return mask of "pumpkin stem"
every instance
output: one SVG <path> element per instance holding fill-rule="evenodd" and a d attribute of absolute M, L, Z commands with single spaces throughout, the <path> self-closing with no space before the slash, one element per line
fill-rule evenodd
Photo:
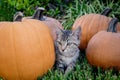
<path fill-rule="evenodd" d="M 43 15 L 43 13 L 45 9 L 41 7 L 38 7 L 32 17 L 32 19 L 42 20 L 43 21 L 44 20 Z"/>
<path fill-rule="evenodd" d="M 101 15 L 108 16 L 109 14 L 112 10 L 113 9 L 108 8 L 104 9 L 104 10 L 101 14 Z"/>
<path fill-rule="evenodd" d="M 21 12 L 17 12 L 14 14 L 13 21 L 20 21 L 21 22 L 23 17 L 23 13 Z"/>
<path fill-rule="evenodd" d="M 109 32 L 116 32 L 116 26 L 118 22 L 118 19 L 117 18 L 113 18 L 110 22 L 107 30 Z"/>

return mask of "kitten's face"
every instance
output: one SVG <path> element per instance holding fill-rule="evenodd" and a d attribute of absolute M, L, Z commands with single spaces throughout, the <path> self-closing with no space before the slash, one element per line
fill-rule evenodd
<path fill-rule="evenodd" d="M 77 29 L 73 31 L 67 30 L 59 30 L 57 36 L 57 38 L 55 42 L 56 43 L 55 46 L 57 46 L 57 47 L 61 54 L 62 52 L 64 55 L 65 52 L 68 53 L 70 52 L 71 54 L 71 51 L 76 51 L 74 49 L 78 48 L 79 44 L 80 44 L 80 40 L 81 28 L 77 28 Z"/>

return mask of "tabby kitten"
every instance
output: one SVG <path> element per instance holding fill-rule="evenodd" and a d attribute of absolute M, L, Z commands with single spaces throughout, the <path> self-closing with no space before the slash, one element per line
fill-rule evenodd
<path fill-rule="evenodd" d="M 58 29 L 57 32 L 57 39 L 55 41 L 56 58 L 56 62 L 55 64 L 56 68 L 60 70 L 61 71 L 66 74 L 71 71 L 74 67 L 79 56 L 80 51 L 78 47 L 80 43 L 81 28 L 79 26 L 77 29 L 73 31 L 69 30 L 64 30 Z"/>

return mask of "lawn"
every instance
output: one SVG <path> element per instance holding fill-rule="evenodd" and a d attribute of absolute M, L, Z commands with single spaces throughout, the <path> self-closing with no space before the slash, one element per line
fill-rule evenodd
<path fill-rule="evenodd" d="M 55 6 L 55 10 L 54 8 L 48 9 L 44 14 L 57 19 L 61 22 L 64 27 L 64 29 L 71 29 L 71 28 L 73 24 L 76 19 L 83 15 L 92 13 L 96 13 L 100 14 L 105 8 L 111 8 L 112 10 L 112 11 L 109 16 L 112 17 L 116 17 L 120 20 L 120 1 L 108 0 L 105 1 L 101 0 L 73 0 L 72 2 L 68 3 L 61 2 L 61 0 L 58 0 L 59 2 L 56 1 L 56 5 L 55 3 L 50 3 L 53 4 Z M 47 74 L 46 74 L 42 77 L 38 77 L 38 80 L 120 80 L 120 72 L 112 69 L 104 70 L 100 68 L 96 68 L 90 65 L 88 62 L 86 58 L 85 51 L 81 51 L 80 54 L 80 58 L 77 63 L 73 71 L 68 74 L 68 76 L 64 76 L 63 74 L 58 71 L 53 69 L 49 70 Z M 9 7 L 5 1 L 5 5 L 2 7 L 0 6 L 0 21 L 12 21 L 13 14 L 18 10 L 19 10 L 19 8 L 15 9 L 13 8 L 17 8 L 13 5 L 11 7 L 9 3 Z M 26 16 L 30 15 L 34 12 L 31 8 L 31 12 L 29 9 L 22 9 L 25 10 L 25 14 Z M 0 3 L 0 5 L 3 5 L 3 4 Z M 46 5 L 45 3 L 45 6 L 47 9 Z M 0 78 L 0 80 L 2 80 L 2 78 Z M 40 6 L 42 5 L 37 5 Z M 9 15 L 8 13 L 9 11 Z M 1 0 L 0 1 L 1 3 Z"/>

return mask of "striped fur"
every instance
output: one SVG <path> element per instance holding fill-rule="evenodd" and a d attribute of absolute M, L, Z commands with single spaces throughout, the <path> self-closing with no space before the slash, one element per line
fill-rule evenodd
<path fill-rule="evenodd" d="M 66 74 L 67 73 L 73 69 L 79 56 L 80 52 L 79 48 L 78 47 L 80 43 L 80 40 L 81 28 L 76 29 L 75 31 L 65 30 L 61 30 L 57 31 L 57 38 L 55 42 L 56 57 L 56 64 L 55 64 L 57 69 L 58 69 L 64 73 Z"/>

